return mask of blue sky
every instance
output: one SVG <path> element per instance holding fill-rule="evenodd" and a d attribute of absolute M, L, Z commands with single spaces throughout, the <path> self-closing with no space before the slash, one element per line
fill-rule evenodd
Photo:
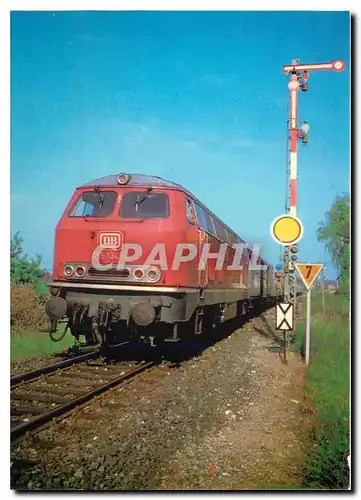
<path fill-rule="evenodd" d="M 298 214 L 304 225 L 304 236 L 300 244 L 300 260 L 326 263 L 327 277 L 335 278 L 328 256 L 316 237 L 317 226 L 337 195 L 349 191 L 349 13 L 343 12 L 85 12 L 13 12 L 11 16 L 11 231 L 20 231 L 28 255 L 42 254 L 45 267 L 52 268 L 55 227 L 75 187 L 93 178 L 122 171 L 157 175 L 182 184 L 191 191 L 244 239 L 262 244 L 265 257 L 274 264 L 279 260 L 280 248 L 271 238 L 269 229 L 272 219 L 284 212 L 285 196 L 286 129 L 288 97 L 287 80 L 280 67 L 298 56 L 304 63 L 323 62 L 344 58 L 348 67 L 343 73 L 319 72 L 311 75 L 308 93 L 300 93 L 300 124 L 305 120 L 311 124 L 308 146 L 299 145 Z"/>

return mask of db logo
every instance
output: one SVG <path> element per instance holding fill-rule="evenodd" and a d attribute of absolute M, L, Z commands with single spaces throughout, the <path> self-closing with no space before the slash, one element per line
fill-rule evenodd
<path fill-rule="evenodd" d="M 122 234 L 119 232 L 100 232 L 99 235 L 99 246 L 109 248 L 120 248 L 121 244 Z"/>

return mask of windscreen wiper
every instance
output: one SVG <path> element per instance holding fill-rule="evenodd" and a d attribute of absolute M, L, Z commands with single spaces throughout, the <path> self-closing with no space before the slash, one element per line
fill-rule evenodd
<path fill-rule="evenodd" d="M 152 189 L 152 187 L 149 187 L 148 186 L 146 195 L 144 195 L 140 200 L 140 196 L 138 194 L 137 200 L 135 206 L 136 211 L 138 211 L 140 204 L 144 202 L 147 198 Z"/>
<path fill-rule="evenodd" d="M 99 196 L 99 212 L 102 208 L 104 203 L 104 193 L 100 192 L 99 187 L 95 185 L 94 190 Z"/>

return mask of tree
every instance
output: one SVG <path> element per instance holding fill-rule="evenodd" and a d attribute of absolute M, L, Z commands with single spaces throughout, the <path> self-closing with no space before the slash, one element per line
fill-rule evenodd
<path fill-rule="evenodd" d="M 320 223 L 317 234 L 318 240 L 324 242 L 326 248 L 330 254 L 333 262 L 339 271 L 339 278 L 340 288 L 342 292 L 347 292 L 349 287 L 350 248 L 350 198 L 348 194 L 344 194 L 343 196 L 337 197 L 330 210 L 325 215 L 325 221 Z"/>

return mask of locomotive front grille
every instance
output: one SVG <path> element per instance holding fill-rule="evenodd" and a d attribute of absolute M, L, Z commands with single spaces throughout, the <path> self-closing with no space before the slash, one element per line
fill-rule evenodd
<path fill-rule="evenodd" d="M 121 269 L 99 270 L 91 267 L 88 271 L 89 276 L 96 277 L 104 277 L 102 278 L 110 277 L 127 279 L 130 275 L 130 270 L 125 268 Z"/>

